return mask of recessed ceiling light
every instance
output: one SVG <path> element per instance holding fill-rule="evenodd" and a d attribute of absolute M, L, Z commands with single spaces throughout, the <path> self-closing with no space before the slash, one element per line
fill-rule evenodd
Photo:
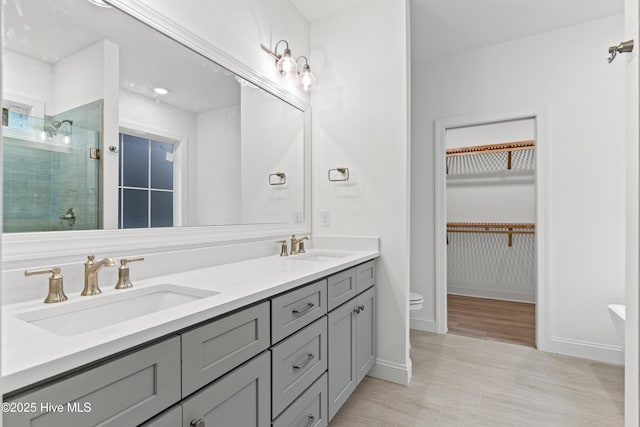
<path fill-rule="evenodd" d="M 153 89 L 156 94 L 161 95 L 167 95 L 169 92 L 169 90 L 165 88 L 161 87 L 156 87 Z"/>
<path fill-rule="evenodd" d="M 111 8 L 112 6 L 106 3 L 105 1 L 101 0 L 86 0 L 89 2 L 94 5 L 101 7 L 107 8 Z"/>

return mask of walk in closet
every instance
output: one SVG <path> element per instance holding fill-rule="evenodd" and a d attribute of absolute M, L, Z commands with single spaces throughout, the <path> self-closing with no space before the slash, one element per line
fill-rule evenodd
<path fill-rule="evenodd" d="M 526 345 L 535 347 L 536 258 L 535 243 L 535 140 L 533 119 L 497 123 L 446 130 L 447 225 L 447 269 L 448 331 L 453 333 Z"/>

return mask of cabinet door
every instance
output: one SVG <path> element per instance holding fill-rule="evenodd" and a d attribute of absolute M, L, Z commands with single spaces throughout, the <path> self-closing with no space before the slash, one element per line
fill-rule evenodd
<path fill-rule="evenodd" d="M 180 340 L 177 336 L 107 363 L 17 397 L 11 402 L 32 403 L 37 405 L 37 412 L 25 412 L 5 413 L 3 419 L 4 427 L 44 426 L 49 427 L 82 427 L 99 425 L 117 427 L 137 425 L 169 407 L 180 399 Z M 49 403 L 48 409 L 41 406 Z"/>
<path fill-rule="evenodd" d="M 269 302 L 265 302 L 256 306 L 248 308 L 182 334 L 182 397 L 185 397 L 268 348 L 270 341 L 270 331 Z"/>
<path fill-rule="evenodd" d="M 200 426 L 207 427 L 228 427 L 232 426 L 253 427 L 268 427 L 270 423 L 270 352 L 264 353 L 231 372 L 182 402 L 183 410 L 182 427 Z"/>
<path fill-rule="evenodd" d="M 332 310 L 356 296 L 356 268 L 351 268 L 351 269 L 334 274 L 328 278 L 327 294 L 328 296 L 328 310 Z"/>
<path fill-rule="evenodd" d="M 355 298 L 328 314 L 328 348 L 329 352 L 328 361 L 329 381 L 328 385 L 329 419 L 330 421 L 354 390 L 357 383 L 356 356 L 356 316 L 355 312 L 356 306 Z"/>
<path fill-rule="evenodd" d="M 376 350 L 375 333 L 375 313 L 376 309 L 375 298 L 375 287 L 370 287 L 368 290 L 358 295 L 356 300 L 358 308 L 356 318 L 357 331 L 356 336 L 357 383 L 359 384 L 364 377 L 375 363 Z"/>

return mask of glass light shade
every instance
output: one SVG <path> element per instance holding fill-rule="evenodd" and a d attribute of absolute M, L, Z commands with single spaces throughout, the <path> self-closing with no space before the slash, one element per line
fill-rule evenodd
<path fill-rule="evenodd" d="M 303 72 L 299 75 L 298 86 L 302 91 L 308 92 L 316 88 L 316 76 L 312 73 L 308 64 L 305 64 L 303 68 Z"/>
<path fill-rule="evenodd" d="M 280 75 L 287 78 L 296 78 L 298 74 L 297 71 L 297 65 L 296 61 L 292 58 L 290 49 L 285 49 L 283 54 L 277 62 L 277 70 Z"/>

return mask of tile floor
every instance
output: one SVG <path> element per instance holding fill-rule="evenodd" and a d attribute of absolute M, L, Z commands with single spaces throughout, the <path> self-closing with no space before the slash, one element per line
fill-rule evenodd
<path fill-rule="evenodd" d="M 408 387 L 369 377 L 365 378 L 331 423 L 329 427 L 384 427 L 474 426 L 588 427 L 623 426 L 623 367 L 542 352 L 528 347 L 456 335 L 440 335 L 411 330 L 413 379 Z"/>

